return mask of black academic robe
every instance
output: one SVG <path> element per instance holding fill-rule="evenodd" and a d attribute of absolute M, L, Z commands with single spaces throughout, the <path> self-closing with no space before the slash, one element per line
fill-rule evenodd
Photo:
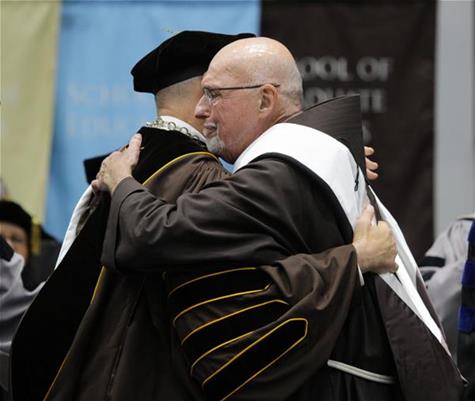
<path fill-rule="evenodd" d="M 169 313 L 191 373 L 209 399 L 284 400 L 401 400 L 399 383 L 385 384 L 360 378 L 326 366 L 326 361 L 331 357 L 354 366 L 359 366 L 381 375 L 396 376 L 393 359 L 378 310 L 372 274 L 365 275 L 366 286 L 359 287 L 355 267 L 347 288 L 346 294 L 328 294 L 323 298 L 331 307 L 321 309 L 322 299 L 310 290 L 313 277 L 302 283 L 303 273 L 289 292 L 284 291 L 290 282 L 288 271 L 285 276 L 271 280 L 251 268 L 300 253 L 313 253 L 351 243 L 352 230 L 338 202 L 326 183 L 297 162 L 278 154 L 260 156 L 231 177 L 208 185 L 200 192 L 179 197 L 176 204 L 169 204 L 153 196 L 132 178 L 124 179 L 114 191 L 105 239 L 102 260 L 110 268 L 125 272 L 166 272 Z M 297 275 L 306 271 L 296 269 Z M 355 265 L 355 259 L 346 262 Z"/>

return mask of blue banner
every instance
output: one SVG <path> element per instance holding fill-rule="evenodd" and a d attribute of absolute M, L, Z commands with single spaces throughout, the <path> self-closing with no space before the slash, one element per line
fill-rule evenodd
<path fill-rule="evenodd" d="M 155 107 L 152 95 L 134 93 L 130 71 L 133 65 L 143 56 L 169 37 L 183 30 L 202 30 L 226 33 L 258 32 L 260 20 L 260 1 L 225 1 L 213 2 L 207 1 L 127 2 L 117 1 L 113 2 L 63 1 L 59 47 L 55 115 L 55 128 L 50 169 L 45 228 L 58 238 L 62 239 L 74 206 L 87 185 L 82 163 L 84 159 L 109 152 L 126 143 L 131 135 L 146 121 L 152 120 L 155 116 Z"/>

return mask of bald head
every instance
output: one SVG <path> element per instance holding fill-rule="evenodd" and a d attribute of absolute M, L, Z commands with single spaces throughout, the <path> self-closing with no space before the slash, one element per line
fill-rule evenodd
<path fill-rule="evenodd" d="M 262 37 L 238 40 L 224 47 L 216 54 L 202 80 L 203 95 L 196 106 L 195 115 L 204 121 L 203 133 L 207 140 L 208 148 L 232 164 L 252 142 L 272 126 L 301 111 L 302 80 L 295 62 L 289 50 L 279 42 L 272 39 Z"/>
<path fill-rule="evenodd" d="M 295 61 L 289 50 L 281 43 L 273 39 L 262 37 L 244 39 L 233 42 L 222 49 L 215 56 L 210 65 L 210 70 L 214 67 L 223 68 L 233 76 L 234 76 L 237 82 L 245 82 L 249 85 L 265 83 L 270 83 L 279 84 L 279 92 L 282 98 L 283 106 L 287 112 L 292 113 L 301 109 L 302 105 L 302 79 Z"/>

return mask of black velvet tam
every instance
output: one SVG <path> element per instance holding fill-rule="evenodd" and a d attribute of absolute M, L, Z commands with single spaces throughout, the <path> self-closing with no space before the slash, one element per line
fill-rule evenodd
<path fill-rule="evenodd" d="M 206 71 L 211 60 L 219 50 L 228 44 L 236 40 L 256 36 L 250 33 L 244 33 L 232 35 L 200 31 L 182 31 L 165 41 L 137 62 L 131 71 L 135 91 L 155 94 L 160 90 L 171 85 L 202 74 Z"/>

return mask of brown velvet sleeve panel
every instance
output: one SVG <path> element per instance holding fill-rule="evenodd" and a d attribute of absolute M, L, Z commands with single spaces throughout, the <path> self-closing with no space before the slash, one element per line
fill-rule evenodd
<path fill-rule="evenodd" d="M 317 252 L 342 244 L 342 238 L 334 223 L 332 207 L 320 193 L 314 181 L 289 163 L 275 159 L 264 159 L 250 164 L 227 179 L 207 185 L 205 189 L 195 194 L 186 194 L 178 198 L 176 205 L 163 203 L 131 178 L 123 180 L 113 194 L 108 227 L 104 246 L 103 261 L 105 265 L 121 270 L 156 271 L 164 270 L 169 266 L 189 266 L 206 265 L 210 267 L 223 267 L 269 263 L 292 254 Z"/>
<path fill-rule="evenodd" d="M 304 317 L 308 320 L 309 328 L 306 342 L 307 346 L 305 354 L 296 355 L 292 356 L 302 368 L 300 381 L 305 376 L 309 377 L 324 363 L 328 360 L 335 344 L 336 339 L 347 317 L 354 295 L 361 291 L 358 272 L 356 252 L 352 245 L 343 245 L 318 254 L 298 254 L 280 261 L 272 265 L 260 267 L 272 278 L 274 291 L 291 306 L 287 315 Z"/>
<path fill-rule="evenodd" d="M 346 245 L 318 254 L 298 254 L 287 258 L 274 264 L 259 267 L 271 277 L 272 284 L 266 293 L 253 300 L 257 304 L 268 299 L 277 299 L 288 303 L 288 309 L 272 323 L 262 327 L 201 359 L 193 370 L 193 377 L 200 383 L 204 382 L 211 372 L 216 370 L 216 366 L 226 366 L 214 378 L 214 386 L 205 385 L 204 389 L 210 399 L 256 400 L 286 400 L 319 370 L 329 359 L 352 304 L 353 295 L 360 290 L 356 260 L 356 254 L 352 245 Z M 287 324 L 302 323 L 302 328 L 295 327 L 291 337 L 283 337 L 278 345 L 287 344 L 278 350 L 275 346 L 263 348 L 261 340 L 276 334 Z M 232 366 L 247 358 L 253 363 L 244 363 L 237 369 Z M 262 356 L 256 357 L 260 350 L 265 349 L 267 354 L 273 354 L 268 358 Z M 203 309 L 196 312 L 203 321 L 208 321 Z"/>
<path fill-rule="evenodd" d="M 341 280 L 349 280 L 351 283 L 350 288 L 346 287 L 342 290 L 353 290 L 352 286 L 360 283 L 355 281 L 358 277 L 358 273 L 356 261 L 356 251 L 352 244 L 344 245 L 316 254 L 298 254 L 279 261 L 274 264 L 259 267 L 270 276 L 280 292 L 288 302 L 294 305 L 301 301 L 303 296 L 321 299 L 322 293 L 326 296 L 333 297 L 337 291 L 341 290 Z"/>

